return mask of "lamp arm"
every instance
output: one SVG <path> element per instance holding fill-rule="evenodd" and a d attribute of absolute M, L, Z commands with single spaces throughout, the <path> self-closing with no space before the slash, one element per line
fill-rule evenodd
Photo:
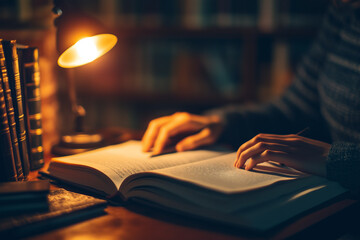
<path fill-rule="evenodd" d="M 77 96 L 76 91 L 75 80 L 74 69 L 67 69 L 66 73 L 67 75 L 67 84 L 72 113 L 73 113 L 75 122 L 74 127 L 75 132 L 83 132 L 85 131 L 84 126 L 84 119 L 86 115 L 86 111 L 83 106 L 79 105 L 77 101 Z"/>

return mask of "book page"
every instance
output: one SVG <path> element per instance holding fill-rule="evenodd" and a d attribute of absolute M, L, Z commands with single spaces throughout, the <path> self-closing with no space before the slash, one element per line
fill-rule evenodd
<path fill-rule="evenodd" d="M 73 167 L 79 170 L 79 166 L 87 166 L 82 169 L 85 171 L 86 167 L 89 167 L 97 170 L 108 176 L 114 183 L 118 189 L 125 178 L 132 174 L 150 170 L 166 168 L 202 160 L 228 153 L 224 151 L 212 150 L 197 150 L 174 153 L 166 154 L 154 157 L 151 157 L 151 153 L 142 153 L 140 141 L 128 141 L 128 142 L 103 148 L 80 154 L 70 156 L 54 158 L 52 160 L 55 164 L 50 165 L 49 171 L 51 175 L 52 169 L 67 168 Z M 67 176 L 69 181 L 71 181 L 71 176 Z"/>
<path fill-rule="evenodd" d="M 289 168 L 277 166 L 267 163 L 263 163 L 259 165 L 252 171 L 248 171 L 236 168 L 233 165 L 236 157 L 236 153 L 231 153 L 225 155 L 216 157 L 208 160 L 196 163 L 183 165 L 176 168 L 169 168 L 157 170 L 152 172 L 159 174 L 203 187 L 209 189 L 225 193 L 239 193 L 264 187 L 280 181 L 284 181 L 293 180 L 306 175 L 305 174 Z"/>

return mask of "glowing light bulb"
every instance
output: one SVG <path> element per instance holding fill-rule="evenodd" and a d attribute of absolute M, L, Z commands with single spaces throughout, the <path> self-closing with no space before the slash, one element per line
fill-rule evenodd
<path fill-rule="evenodd" d="M 114 47 L 117 41 L 117 37 L 111 34 L 100 34 L 94 36 L 81 39 L 61 54 L 58 60 L 58 65 L 64 68 L 71 68 L 81 66 L 91 62 L 103 55 L 107 52 Z"/>
<path fill-rule="evenodd" d="M 75 49 L 79 59 L 79 61 L 84 62 L 90 62 L 94 60 L 98 57 L 99 53 L 99 52 L 95 43 L 95 39 L 90 37 L 86 38 L 85 38 L 78 41 L 74 46 Z"/>

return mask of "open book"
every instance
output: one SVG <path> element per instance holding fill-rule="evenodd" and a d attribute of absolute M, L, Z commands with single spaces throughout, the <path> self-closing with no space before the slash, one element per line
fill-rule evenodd
<path fill-rule="evenodd" d="M 151 157 L 150 153 L 142 153 L 140 142 L 134 141 L 124 143 L 80 154 L 52 159 L 48 172 L 51 176 L 61 180 L 102 194 L 108 197 L 121 196 L 122 200 L 132 199 L 178 212 L 214 220 L 233 225 L 260 231 L 268 230 L 299 214 L 346 192 L 341 186 L 324 178 L 308 175 L 289 168 L 270 163 L 264 163 L 258 166 L 252 171 L 247 171 L 233 167 L 236 154 L 214 148 L 167 154 L 155 157 Z"/>

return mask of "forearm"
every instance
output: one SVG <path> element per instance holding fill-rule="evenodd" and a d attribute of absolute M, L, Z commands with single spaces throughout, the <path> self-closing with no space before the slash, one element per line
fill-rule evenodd
<path fill-rule="evenodd" d="M 329 139 L 326 132 L 328 131 L 319 114 L 312 114 L 300 108 L 295 104 L 293 104 L 286 99 L 289 98 L 285 95 L 280 99 L 267 104 L 250 107 L 239 106 L 237 107 L 228 107 L 211 111 L 211 114 L 217 114 L 221 116 L 225 124 L 224 130 L 220 137 L 219 141 L 229 144 L 235 147 L 239 147 L 243 143 L 256 135 L 260 133 L 287 134 L 294 134 L 306 127 L 310 127 L 310 129 L 305 136 L 322 141 L 329 142 Z"/>
<path fill-rule="evenodd" d="M 224 122 L 224 130 L 220 137 L 219 141 L 227 143 L 237 147 L 244 142 L 248 140 L 258 133 L 262 132 L 271 133 L 287 133 L 291 132 L 292 127 L 291 127 L 287 118 L 283 114 L 270 104 L 265 105 L 251 106 L 231 106 L 219 109 L 215 109 L 209 113 L 221 116 Z"/>

